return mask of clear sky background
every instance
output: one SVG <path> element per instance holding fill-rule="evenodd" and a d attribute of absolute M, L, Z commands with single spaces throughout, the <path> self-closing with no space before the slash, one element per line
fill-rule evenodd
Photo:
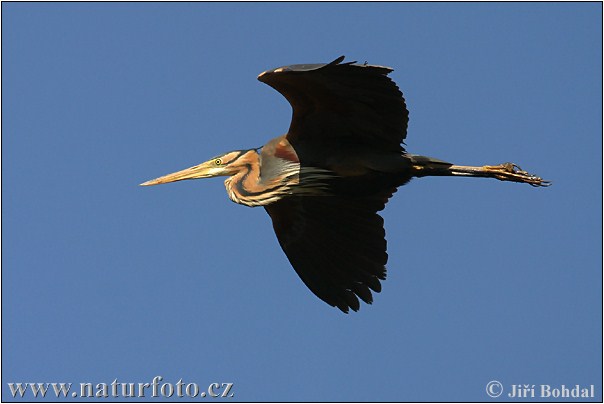
<path fill-rule="evenodd" d="M 352 4 L 104 3 L 82 4 L 2 3 L 2 399 L 11 399 L 8 382 L 99 382 L 149 383 L 156 375 L 171 383 L 233 382 L 234 400 L 363 400 L 490 400 L 484 388 L 491 379 L 500 381 L 508 393 L 511 384 L 596 385 L 596 400 L 602 400 L 602 5 L 598 3 L 422 4 Z M 138 183 L 190 166 L 230 150 L 257 147 L 288 129 L 291 107 L 277 92 L 255 79 L 261 71 L 289 64 L 331 61 L 342 54 L 350 60 L 390 66 L 411 110 L 407 150 L 462 164 L 496 164 L 510 160 L 554 183 L 547 189 L 483 179 L 429 178 L 414 181 L 399 190 L 384 212 L 389 250 L 388 278 L 373 304 L 347 316 L 320 301 L 302 284 L 279 247 L 266 212 L 230 203 L 220 178 L 142 188 Z"/>

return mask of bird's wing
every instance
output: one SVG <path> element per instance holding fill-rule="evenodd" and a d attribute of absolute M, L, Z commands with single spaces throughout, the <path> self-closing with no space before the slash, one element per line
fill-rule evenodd
<path fill-rule="evenodd" d="M 394 82 L 387 76 L 392 70 L 391 68 L 350 62 L 342 63 L 344 56 L 342 56 L 328 64 L 307 64 L 286 66 L 264 72 L 257 78 L 280 92 L 291 104 L 293 111 L 292 121 L 287 136 L 289 141 L 294 145 L 299 142 L 320 142 L 326 138 L 338 139 L 363 144 L 370 144 L 374 147 L 379 145 L 385 150 L 402 151 L 401 144 L 406 136 L 408 113 L 402 93 Z"/>
<path fill-rule="evenodd" d="M 337 307 L 344 312 L 348 312 L 349 308 L 356 311 L 360 308 L 358 297 L 367 303 L 372 303 L 371 291 L 380 292 L 381 288 L 380 279 L 385 279 L 387 258 L 385 234 L 382 217 L 376 213 L 383 208 L 391 192 L 386 195 L 366 199 L 352 198 L 344 199 L 336 196 L 309 197 L 288 197 L 265 207 L 272 220 L 274 229 L 280 244 L 293 267 L 303 281 L 314 294 L 330 305 Z"/>

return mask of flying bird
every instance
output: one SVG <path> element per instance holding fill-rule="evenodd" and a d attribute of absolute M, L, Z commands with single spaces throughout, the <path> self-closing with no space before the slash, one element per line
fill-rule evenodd
<path fill-rule="evenodd" d="M 320 299 L 346 313 L 351 309 L 357 311 L 360 306 L 359 299 L 371 305 L 373 299 L 372 292 L 378 293 L 382 290 L 380 281 L 386 279 L 387 247 L 382 217 L 378 214 L 398 188 L 415 177 L 436 176 L 484 177 L 529 184 L 536 187 L 548 186 L 549 182 L 528 173 L 512 163 L 481 166 L 460 166 L 434 158 L 407 153 L 403 145 L 407 133 L 408 113 L 403 95 L 397 86 L 388 76 L 394 69 L 383 66 L 345 62 L 342 56 L 328 64 L 300 64 L 281 67 L 261 73 L 257 78 L 282 94 L 291 105 L 294 113 L 287 133 L 271 140 L 263 147 L 228 152 L 195 166 L 142 183 L 146 186 L 192 179 L 226 176 L 225 185 L 229 198 L 234 202 L 253 207 L 262 205 L 270 217 L 279 243 L 296 272 L 309 289 Z"/>

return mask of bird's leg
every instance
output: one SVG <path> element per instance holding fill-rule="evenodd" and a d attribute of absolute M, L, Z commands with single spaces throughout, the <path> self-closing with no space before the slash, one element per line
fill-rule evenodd
<path fill-rule="evenodd" d="M 469 166 L 454 165 L 422 156 L 413 156 L 412 160 L 414 176 L 418 177 L 429 176 L 461 176 L 478 177 L 495 178 L 502 181 L 509 181 L 529 184 L 535 187 L 545 187 L 551 185 L 550 181 L 544 180 L 523 170 L 517 165 L 513 163 L 504 163 L 499 165 Z"/>
<path fill-rule="evenodd" d="M 449 169 L 453 175 L 486 177 L 495 178 L 502 181 L 509 181 L 523 183 L 527 183 L 535 187 L 545 186 L 549 186 L 551 183 L 537 176 L 531 174 L 523 170 L 517 165 L 513 163 L 508 162 L 502 164 L 493 166 L 487 165 L 479 167 L 453 165 L 449 167 Z"/>

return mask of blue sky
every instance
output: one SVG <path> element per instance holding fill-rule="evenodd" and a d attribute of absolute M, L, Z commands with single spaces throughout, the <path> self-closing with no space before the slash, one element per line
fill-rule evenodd
<path fill-rule="evenodd" d="M 498 379 L 508 393 L 513 384 L 595 385 L 597 401 L 602 399 L 602 64 L 602 5 L 598 3 L 462 3 L 328 4 L 136 3 L 2 3 L 2 399 L 11 399 L 7 383 L 32 382 L 150 383 L 156 375 L 171 383 L 233 383 L 234 400 L 316 400 L 327 401 L 492 400 L 484 393 L 487 382 Z M 288 129 L 291 107 L 278 93 L 255 79 L 261 71 L 287 64 L 330 61 L 339 56 L 395 68 L 391 76 L 404 92 L 410 112 L 407 150 L 462 164 L 482 165 L 512 161 L 554 183 L 547 189 L 483 179 L 423 178 L 401 188 L 384 211 L 389 250 L 388 278 L 373 305 L 347 316 L 316 299 L 296 276 L 278 245 L 266 212 L 230 203 L 220 179 L 190 181 L 148 188 L 138 187 L 140 182 L 199 163 L 225 151 L 257 147 Z"/>

